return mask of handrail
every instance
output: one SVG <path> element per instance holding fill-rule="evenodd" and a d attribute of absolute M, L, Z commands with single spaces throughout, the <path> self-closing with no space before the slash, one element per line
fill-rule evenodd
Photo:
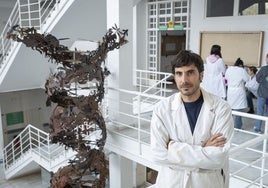
<path fill-rule="evenodd" d="M 21 0 L 17 0 L 4 28 L 0 36 L 0 78 L 5 71 L 4 71 L 7 66 L 9 59 L 13 54 L 13 50 L 20 44 L 14 41 L 7 38 L 7 34 L 12 30 L 12 27 L 17 25 L 23 27 L 34 27 L 41 32 L 45 32 L 46 27 L 44 27 L 46 23 L 54 11 L 61 11 L 60 7 L 63 9 L 64 6 L 63 4 L 70 4 L 71 0 L 37 0 L 36 2 L 30 3 L 30 1 Z M 61 4 L 63 6 L 58 6 Z"/>
<path fill-rule="evenodd" d="M 166 80 L 174 75 L 170 73 L 158 72 L 156 72 L 144 70 L 141 70 L 137 69 L 136 72 L 137 75 L 138 73 L 137 80 L 137 85 L 139 88 L 140 93 L 146 93 L 150 95 L 161 96 L 166 97 L 167 95 L 167 83 L 169 82 Z M 151 107 L 156 104 L 159 101 L 157 100 L 152 100 L 152 98 L 150 96 L 145 98 L 141 96 L 137 97 L 139 96 L 133 98 L 133 102 L 137 102 L 143 104 L 141 107 L 142 109 L 142 111 L 147 111 L 153 108 Z M 149 77 L 153 74 L 155 79 L 150 79 L 154 81 L 154 83 L 147 83 L 148 81 L 148 77 Z M 142 90 L 143 87 L 148 87 L 144 90 Z M 144 85 L 143 80 L 146 82 L 146 85 Z"/>
<path fill-rule="evenodd" d="M 139 113 L 135 114 L 131 111 L 133 103 L 131 103 L 131 98 L 136 96 L 151 97 L 158 100 L 165 98 L 163 97 L 141 93 L 136 91 L 131 91 L 123 89 L 107 88 L 109 94 L 110 89 L 114 93 L 118 92 L 120 95 L 113 95 L 119 98 L 115 99 L 112 95 L 107 96 L 109 101 L 108 117 L 106 121 L 108 130 L 119 136 L 127 138 L 136 142 L 139 146 L 139 157 L 144 158 L 145 161 L 150 160 L 143 155 L 142 149 L 144 145 L 150 147 L 150 126 L 151 116 L 146 115 Z M 256 137 L 239 145 L 232 143 L 232 147 L 229 153 L 230 157 L 230 161 L 236 162 L 243 166 L 242 168 L 230 174 L 231 177 L 237 178 L 248 182 L 249 186 L 254 184 L 264 188 L 268 186 L 263 184 L 263 178 L 268 175 L 268 170 L 265 165 L 267 158 L 266 146 L 268 134 L 267 135 L 268 127 L 268 117 L 260 116 L 241 112 L 233 111 L 233 115 L 238 115 L 256 120 L 257 119 L 265 121 L 265 133 L 263 135 L 243 130 L 237 129 L 235 131 L 254 135 Z M 58 156 L 57 153 L 64 153 L 57 151 L 64 150 L 56 145 L 51 145 L 48 133 L 38 129 L 31 125 L 28 125 L 13 141 L 4 148 L 4 165 L 5 169 L 12 169 L 12 165 L 20 156 L 28 151 L 31 151 L 37 154 L 45 160 L 49 164 Z M 236 155 L 245 150 L 255 151 L 251 147 L 262 142 L 263 142 L 262 150 L 255 150 L 262 155 L 254 161 L 249 163 L 238 159 Z M 243 179 L 238 173 L 247 168 L 254 168 L 260 171 L 260 176 L 254 180 Z M 119 103 L 120 109 L 115 109 L 111 102 Z M 130 148 L 121 148 L 132 153 L 133 148 L 129 147 Z M 15 140 L 19 137 L 19 146 Z M 261 165 L 256 164 L 261 161 Z M 124 94 L 123 98 L 119 97 Z M 130 130 L 132 130 L 131 134 L 129 134 Z"/>
<path fill-rule="evenodd" d="M 46 164 L 50 168 L 46 170 L 50 170 L 54 167 L 53 166 L 52 162 L 56 160 L 59 156 L 66 155 L 67 150 L 62 146 L 58 144 L 52 144 L 50 139 L 49 134 L 29 124 L 19 135 L 14 138 L 12 142 L 11 142 L 3 149 L 4 159 L 3 159 L 5 171 L 7 172 L 10 168 L 12 170 L 14 165 L 16 165 L 17 160 L 24 156 L 26 154 L 30 152 L 36 153 L 42 160 L 46 162 Z"/>
<path fill-rule="evenodd" d="M 148 148 L 150 145 L 150 128 L 151 114 L 143 114 L 138 111 L 138 113 L 133 113 L 132 109 L 134 104 L 132 103 L 131 99 L 135 97 L 141 98 L 142 97 L 150 97 L 159 100 L 165 97 L 156 96 L 138 92 L 121 89 L 112 88 L 108 88 L 108 93 L 110 93 L 110 89 L 114 95 L 108 95 L 109 106 L 108 111 L 107 128 L 111 133 L 120 137 L 129 139 L 138 143 L 139 147 L 137 150 L 141 151 L 145 144 Z M 229 153 L 230 157 L 230 161 L 237 163 L 243 167 L 237 170 L 230 173 L 230 177 L 242 180 L 246 182 L 250 185 L 256 185 L 260 187 L 268 187 L 268 185 L 264 185 L 263 178 L 268 175 L 268 170 L 266 165 L 267 159 L 267 142 L 268 134 L 267 130 L 268 126 L 268 117 L 267 117 L 235 111 L 231 111 L 233 115 L 237 115 L 255 120 L 260 120 L 265 121 L 265 126 L 264 135 L 260 134 L 243 130 L 237 129 L 234 131 L 252 135 L 253 138 L 242 143 L 243 144 L 238 144 L 232 143 L 232 147 Z M 259 171 L 259 178 L 252 180 L 244 179 L 238 172 L 244 169 L 248 169 L 249 168 L 253 168 Z M 244 161 L 237 157 L 242 151 L 250 151 L 256 153 L 257 158 L 254 162 L 250 161 Z M 262 149 L 256 149 L 251 147 L 257 144 L 262 144 Z M 133 148 L 122 148 L 122 150 L 127 151 L 133 154 Z M 147 153 L 139 153 L 139 156 L 144 158 Z M 137 106 L 141 107 L 141 101 L 138 102 Z M 115 147 L 118 144 L 113 143 Z M 118 105 L 111 105 L 115 103 Z M 145 158 L 148 160 L 150 158 Z M 259 162 L 261 164 L 256 164 Z M 122 95 L 123 97 L 119 97 Z"/>
<path fill-rule="evenodd" d="M 140 75 L 138 76 L 137 77 L 137 84 L 140 88 L 140 92 L 145 93 L 149 93 L 149 91 L 156 89 L 164 90 L 165 92 L 166 87 L 167 79 L 173 76 L 173 74 L 164 72 L 156 72 L 144 70 L 136 69 L 136 74 Z M 156 82 L 152 84 L 150 84 L 146 83 L 146 87 L 149 87 L 143 91 L 142 92 L 142 87 L 144 87 L 142 80 L 144 80 L 147 82 L 149 81 L 147 80 L 152 80 Z M 166 96 L 165 93 L 166 92 L 162 93 L 161 92 L 160 96 Z M 152 77 L 155 79 L 148 79 L 148 77 L 153 76 L 151 75 L 155 75 Z M 145 73 L 146 74 L 145 77 L 141 76 Z M 156 87 L 160 85 L 160 88 Z M 158 79 L 162 77 L 164 78 L 160 79 Z"/>
<path fill-rule="evenodd" d="M 233 111 L 232 114 L 235 115 L 249 118 L 257 120 L 261 120 L 265 122 L 264 129 L 264 133 L 265 134 L 261 135 L 255 133 L 255 135 L 258 135 L 258 137 L 254 139 L 248 141 L 242 144 L 241 144 L 235 148 L 232 148 L 230 151 L 230 155 L 231 155 L 240 151 L 243 149 L 250 150 L 250 146 L 251 146 L 258 143 L 263 142 L 262 145 L 262 151 L 258 151 L 263 154 L 262 155 L 259 160 L 261 161 L 260 173 L 260 177 L 256 179 L 253 181 L 249 182 L 249 186 L 254 185 L 259 181 L 259 183 L 258 183 L 260 187 L 263 187 L 264 185 L 263 178 L 268 175 L 268 169 L 266 169 L 266 164 L 268 156 L 267 153 L 268 130 L 268 117 L 251 114 L 246 113 L 237 111 Z M 248 164 L 248 167 L 253 167 L 251 164 Z M 236 172 L 232 174 L 234 175 L 232 176 L 236 176 L 237 172 Z M 236 130 L 239 131 L 243 132 L 243 130 L 238 130 L 240 129 Z M 254 168 L 258 168 L 256 167 L 254 165 Z M 264 186 L 266 187 L 268 187 L 268 185 Z"/>
<path fill-rule="evenodd" d="M 14 41 L 7 39 L 7 37 L 6 36 L 9 31 L 11 27 L 12 26 L 20 24 L 19 21 L 20 23 L 19 8 L 18 3 L 17 1 L 7 21 L 6 25 L 5 25 L 3 30 L 0 36 L 0 67 L 1 71 L 0 73 L 1 75 L 6 65 L 4 62 L 9 55 L 10 51 L 14 45 Z"/>

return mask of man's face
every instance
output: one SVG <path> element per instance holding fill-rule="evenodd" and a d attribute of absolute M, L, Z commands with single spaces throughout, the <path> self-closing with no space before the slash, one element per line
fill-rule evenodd
<path fill-rule="evenodd" d="M 203 77 L 203 72 L 199 73 L 197 67 L 194 65 L 189 65 L 191 66 L 175 67 L 175 76 L 174 74 L 176 84 L 178 88 L 182 95 L 182 97 L 187 97 L 188 99 L 192 99 L 195 100 L 197 99 L 195 98 L 200 96 L 199 88 L 200 90 L 200 82 L 202 81 Z"/>

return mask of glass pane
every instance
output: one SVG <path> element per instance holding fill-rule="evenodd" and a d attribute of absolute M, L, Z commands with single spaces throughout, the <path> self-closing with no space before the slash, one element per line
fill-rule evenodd
<path fill-rule="evenodd" d="M 268 14 L 268 0 L 259 1 L 245 0 L 240 0 L 239 5 L 239 15 L 255 15 L 264 14 Z"/>
<path fill-rule="evenodd" d="M 232 16 L 233 14 L 234 5 L 234 1 L 232 0 L 207 0 L 207 17 L 213 17 L 228 16 Z"/>

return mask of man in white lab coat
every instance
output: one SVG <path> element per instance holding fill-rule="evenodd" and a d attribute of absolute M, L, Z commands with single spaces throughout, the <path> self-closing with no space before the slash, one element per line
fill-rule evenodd
<path fill-rule="evenodd" d="M 200 82 L 202 81 L 204 68 L 202 60 L 200 56 L 189 51 L 184 50 L 178 54 L 172 64 L 175 82 L 180 92 L 173 95 L 159 102 L 154 110 L 151 123 L 151 142 L 152 156 L 154 161 L 161 165 L 158 175 L 155 187 L 160 188 L 225 188 L 229 186 L 228 152 L 229 150 L 234 127 L 231 109 L 227 102 L 217 96 L 211 94 L 200 88 Z"/>

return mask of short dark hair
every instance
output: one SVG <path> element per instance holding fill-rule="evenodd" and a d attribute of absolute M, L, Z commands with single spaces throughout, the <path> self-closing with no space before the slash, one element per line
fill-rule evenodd
<path fill-rule="evenodd" d="M 217 55 L 222 58 L 221 50 L 221 46 L 219 45 L 216 44 L 212 45 L 210 53 L 212 56 L 212 54 Z"/>
<path fill-rule="evenodd" d="M 239 58 L 237 58 L 236 63 L 235 61 L 234 66 L 244 67 L 244 63 L 243 60 L 242 60 Z"/>
<path fill-rule="evenodd" d="M 188 66 L 194 64 L 197 68 L 199 72 L 200 73 L 204 71 L 204 64 L 202 59 L 198 54 L 194 53 L 189 50 L 181 50 L 176 56 L 174 60 L 171 62 L 172 66 L 172 71 L 174 75 L 175 73 L 175 68 L 181 67 L 184 66 Z"/>
<path fill-rule="evenodd" d="M 255 74 L 256 74 L 258 70 L 257 67 L 253 66 L 249 66 L 248 69 L 249 69 Z"/>

